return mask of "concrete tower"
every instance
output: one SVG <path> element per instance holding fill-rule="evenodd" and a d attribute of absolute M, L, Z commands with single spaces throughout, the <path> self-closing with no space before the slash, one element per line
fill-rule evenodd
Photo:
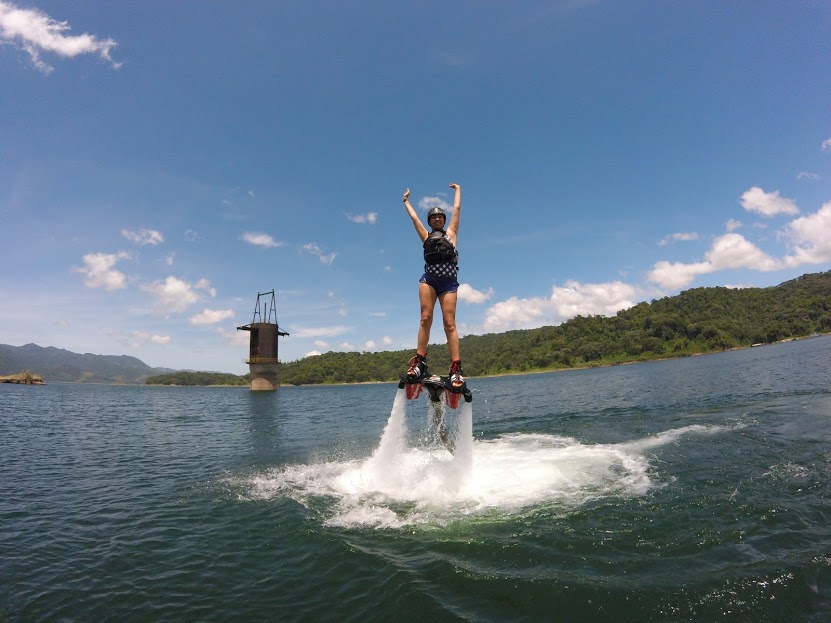
<path fill-rule="evenodd" d="M 249 365 L 251 380 L 250 390 L 255 391 L 273 391 L 279 387 L 278 374 L 278 337 L 290 335 L 278 327 L 276 315 L 276 307 L 274 290 L 263 293 L 258 293 L 252 323 L 237 328 L 237 330 L 250 331 L 249 357 L 243 361 Z M 266 297 L 270 294 L 270 300 L 264 299 L 261 306 L 261 297 Z"/>

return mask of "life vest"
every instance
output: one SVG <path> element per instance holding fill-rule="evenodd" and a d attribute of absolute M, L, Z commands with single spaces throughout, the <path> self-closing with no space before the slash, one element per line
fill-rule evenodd
<path fill-rule="evenodd" d="M 423 244 L 424 250 L 424 260 L 427 265 L 434 265 L 444 263 L 451 263 L 455 265 L 458 263 L 458 252 L 444 230 L 435 230 L 428 235 Z"/>

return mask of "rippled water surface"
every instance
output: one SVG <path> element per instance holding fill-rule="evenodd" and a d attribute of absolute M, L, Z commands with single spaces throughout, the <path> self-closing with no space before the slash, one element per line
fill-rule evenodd
<path fill-rule="evenodd" d="M 680 621 L 825 622 L 831 617 L 831 338 L 823 337 L 723 354 L 594 370 L 471 380 L 474 403 L 444 413 L 456 449 L 452 455 L 437 437 L 428 400 L 407 401 L 394 385 L 284 388 L 270 395 L 229 388 L 171 388 L 53 384 L 42 386 L 0 385 L 0 621 Z"/>

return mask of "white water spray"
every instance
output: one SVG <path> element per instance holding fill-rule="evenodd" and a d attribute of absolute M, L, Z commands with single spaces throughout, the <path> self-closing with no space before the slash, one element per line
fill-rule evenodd
<path fill-rule="evenodd" d="M 472 408 L 472 403 L 464 402 L 461 407 L 457 428 L 452 469 L 449 475 L 448 482 L 449 487 L 455 490 L 461 490 L 465 484 L 471 480 L 474 468 L 473 453 Z"/>
<path fill-rule="evenodd" d="M 438 500 L 445 502 L 457 495 L 473 468 L 472 407 L 470 403 L 463 403 L 455 432 L 455 441 L 451 441 L 443 418 L 447 411 L 446 403 L 429 403 L 427 416 L 429 423 L 437 428 L 433 437 L 436 442 L 444 435 L 443 442 L 456 451 L 451 455 L 447 447 L 439 444 L 411 447 L 407 447 L 406 408 L 406 390 L 398 389 L 392 409 L 377 449 L 359 468 L 359 474 L 349 474 L 348 479 L 350 486 L 356 486 L 366 493 L 379 492 L 399 498 Z"/>
<path fill-rule="evenodd" d="M 382 469 L 387 466 L 394 465 L 395 459 L 401 455 L 405 447 L 406 430 L 405 421 L 406 390 L 400 387 L 397 391 L 392 409 L 387 423 L 384 430 L 378 447 L 370 460 Z"/>
<path fill-rule="evenodd" d="M 512 433 L 474 442 L 472 428 L 472 403 L 460 404 L 456 426 L 449 431 L 456 434 L 453 454 L 433 436 L 433 441 L 409 444 L 406 423 L 406 391 L 400 388 L 396 395 L 392 409 L 378 446 L 370 457 L 320 463 L 291 465 L 255 478 L 248 493 L 259 500 L 283 494 L 307 506 L 312 499 L 335 499 L 325 523 L 345 527 L 368 526 L 391 528 L 420 524 L 454 522 L 467 515 L 488 514 L 512 514 L 540 504 L 554 504 L 563 508 L 575 508 L 598 498 L 641 496 L 655 486 L 648 456 L 658 448 L 677 442 L 682 436 L 697 436 L 728 432 L 731 428 L 696 425 L 665 431 L 656 435 L 620 444 L 584 444 L 575 439 L 548 434 Z"/>
<path fill-rule="evenodd" d="M 472 422 L 473 418 L 472 407 L 472 403 L 468 402 L 464 402 L 461 407 L 461 411 L 458 422 L 458 426 L 456 438 L 454 461 L 460 464 L 471 465 L 473 458 L 473 429 Z"/>

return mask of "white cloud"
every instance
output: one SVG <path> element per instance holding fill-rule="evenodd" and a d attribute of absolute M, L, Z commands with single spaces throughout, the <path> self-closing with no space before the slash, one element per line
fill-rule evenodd
<path fill-rule="evenodd" d="M 656 283 L 664 289 L 671 290 L 679 289 L 691 283 L 697 276 L 712 272 L 711 266 L 708 262 L 690 263 L 659 261 L 654 265 L 652 270 L 646 275 L 648 280 Z"/>
<path fill-rule="evenodd" d="M 673 290 L 681 288 L 689 284 L 698 276 L 724 270 L 742 268 L 761 271 L 770 271 L 780 269 L 783 264 L 765 253 L 738 233 L 728 233 L 716 238 L 705 256 L 706 261 L 693 263 L 658 261 L 647 275 L 648 280 L 656 283 L 664 289 Z"/>
<path fill-rule="evenodd" d="M 352 344 L 348 342 L 342 342 L 337 346 L 341 349 L 339 350 L 350 352 L 355 351 L 355 346 Z"/>
<path fill-rule="evenodd" d="M 463 283 L 459 285 L 457 292 L 458 299 L 465 302 L 473 304 L 481 304 L 491 299 L 494 293 L 493 288 L 490 288 L 485 292 L 478 291 L 468 284 Z"/>
<path fill-rule="evenodd" d="M 377 221 L 377 216 L 378 216 L 376 212 L 367 212 L 369 213 L 353 215 L 349 213 L 346 214 L 347 219 L 355 223 L 363 224 L 364 223 L 375 224 Z"/>
<path fill-rule="evenodd" d="M 125 275 L 114 268 L 115 264 L 121 260 L 131 257 L 128 253 L 122 252 L 116 254 L 94 253 L 83 255 L 84 268 L 72 268 L 73 272 L 81 273 L 86 277 L 84 282 L 87 287 L 94 288 L 102 287 L 108 290 L 116 290 L 125 288 L 127 284 L 127 279 Z"/>
<path fill-rule="evenodd" d="M 236 348 L 247 348 L 250 343 L 250 333 L 245 331 L 233 330 L 228 330 L 220 326 L 215 328 L 214 332 L 222 337 L 226 343 Z"/>
<path fill-rule="evenodd" d="M 216 296 L 216 288 L 211 287 L 210 283 L 207 279 L 203 278 L 197 282 L 196 287 L 198 289 L 206 290 L 210 294 L 211 298 Z"/>
<path fill-rule="evenodd" d="M 54 68 L 41 59 L 41 53 L 53 53 L 59 56 L 70 58 L 83 54 L 97 54 L 110 63 L 116 70 L 122 65 L 111 60 L 110 51 L 118 44 L 112 38 L 101 39 L 86 33 L 75 36 L 66 34 L 71 28 L 67 21 L 58 21 L 36 9 L 24 9 L 6 1 L 0 1 L 0 42 L 14 45 L 28 53 L 35 67 L 48 75 Z"/>
<path fill-rule="evenodd" d="M 150 245 L 157 245 L 164 242 L 164 236 L 158 231 L 146 229 L 139 229 L 138 231 L 134 231 L 126 229 L 122 229 L 121 234 L 129 240 L 141 246 Z"/>
<path fill-rule="evenodd" d="M 383 345 L 386 346 L 391 346 L 394 342 L 391 336 L 383 336 L 381 340 Z"/>
<path fill-rule="evenodd" d="M 699 239 L 699 234 L 695 232 L 681 232 L 677 233 L 674 233 L 660 240 L 658 244 L 661 246 L 665 246 L 671 242 L 684 241 L 694 241 Z"/>
<path fill-rule="evenodd" d="M 565 319 L 571 318 L 577 315 L 612 315 L 619 311 L 633 306 L 638 293 L 636 288 L 628 284 L 618 281 L 595 284 L 582 284 L 572 280 L 568 280 L 564 287 L 554 287 L 552 293 L 551 300 L 555 307 L 558 317 Z"/>
<path fill-rule="evenodd" d="M 714 271 L 743 268 L 761 271 L 769 271 L 781 269 L 781 265 L 779 261 L 765 253 L 755 245 L 739 234 L 729 233 L 716 238 L 705 256 L 712 266 Z"/>
<path fill-rule="evenodd" d="M 680 232 L 672 234 L 672 239 L 675 241 L 694 241 L 699 239 L 699 234 L 695 232 Z"/>
<path fill-rule="evenodd" d="M 784 232 L 794 250 L 793 254 L 785 257 L 785 263 L 790 267 L 794 267 L 804 264 L 816 264 L 831 261 L 831 202 L 827 202 L 814 214 L 801 217 L 794 220 L 786 228 Z"/>
<path fill-rule="evenodd" d="M 740 201 L 741 205 L 749 212 L 761 214 L 762 216 L 771 217 L 780 214 L 794 215 L 799 213 L 799 210 L 792 199 L 782 198 L 778 191 L 768 193 L 758 187 L 753 187 L 741 194 Z"/>
<path fill-rule="evenodd" d="M 282 243 L 273 239 L 273 237 L 268 234 L 259 232 L 246 232 L 241 237 L 242 240 L 248 243 L 256 246 L 260 246 L 268 248 L 272 248 L 282 246 Z"/>
<path fill-rule="evenodd" d="M 735 219 L 730 219 L 726 222 L 725 227 L 726 231 L 731 232 L 742 227 L 742 223 Z"/>
<path fill-rule="evenodd" d="M 167 255 L 165 259 L 165 263 L 167 266 L 171 266 L 174 264 L 175 256 L 175 252 L 171 252 L 171 253 Z"/>
<path fill-rule="evenodd" d="M 363 345 L 361 349 L 363 351 L 371 351 L 375 350 L 376 346 L 376 342 L 375 341 L 370 339 L 366 341 Z"/>
<path fill-rule="evenodd" d="M 168 345 L 172 340 L 171 336 L 154 334 L 148 332 L 138 331 L 129 331 L 127 332 L 113 332 L 109 334 L 114 340 L 131 348 L 139 348 L 147 342 L 158 345 Z"/>
<path fill-rule="evenodd" d="M 781 233 L 788 241 L 791 253 L 780 259 L 770 256 L 744 237 L 732 231 L 741 225 L 738 221 L 730 220 L 727 224 L 728 233 L 715 238 L 703 261 L 691 263 L 661 261 L 656 263 L 646 277 L 666 290 L 676 290 L 688 285 L 698 276 L 731 269 L 744 269 L 767 272 L 809 264 L 819 264 L 831 261 L 831 201 L 821 207 L 815 214 L 802 216 L 791 221 Z M 780 200 L 777 193 L 757 193 L 752 201 L 758 200 L 757 206 L 769 198 L 774 203 Z M 769 209 L 767 215 L 782 213 L 783 209 Z"/>
<path fill-rule="evenodd" d="M 578 315 L 610 315 L 633 306 L 638 295 L 637 288 L 619 281 L 595 284 L 582 284 L 573 280 L 568 280 L 563 287 L 554 287 L 549 298 L 537 297 L 522 299 L 515 297 L 497 303 L 486 310 L 484 328 L 488 332 L 500 332 L 520 328 L 533 328 L 546 325 L 556 325 Z"/>
<path fill-rule="evenodd" d="M 310 357 L 317 356 L 321 355 L 321 352 L 316 350 L 313 350 L 308 352 L 303 356 L 306 357 Z"/>
<path fill-rule="evenodd" d="M 438 207 L 442 209 L 449 215 L 453 207 L 440 197 L 423 197 L 418 204 L 422 210 L 427 211 L 435 207 Z"/>
<path fill-rule="evenodd" d="M 302 246 L 303 250 L 319 258 L 320 262 L 326 265 L 331 265 L 336 257 L 336 253 L 325 254 L 319 246 L 315 243 L 307 243 Z"/>
<path fill-rule="evenodd" d="M 155 297 L 162 312 L 182 312 L 202 299 L 199 290 L 205 290 L 214 297 L 216 293 L 207 280 L 202 279 L 194 285 L 173 276 L 169 276 L 164 280 L 141 285 L 141 289 Z"/>
<path fill-rule="evenodd" d="M 463 69 L 472 62 L 473 57 L 469 54 L 456 52 L 452 52 L 445 50 L 437 50 L 432 53 L 435 61 L 442 65 L 448 66 L 457 69 Z"/>
<path fill-rule="evenodd" d="M 352 330 L 349 326 L 337 326 L 321 327 L 311 327 L 295 326 L 291 332 L 293 337 L 300 338 L 318 338 L 325 337 L 329 338 L 345 334 Z"/>
<path fill-rule="evenodd" d="M 506 300 L 498 302 L 486 310 L 484 328 L 485 332 L 503 332 L 511 329 L 522 328 L 533 328 L 549 324 L 558 324 L 553 321 L 548 324 L 545 320 L 550 303 L 549 299 L 538 297 L 527 299 L 520 299 L 516 297 L 512 297 Z"/>
<path fill-rule="evenodd" d="M 229 309 L 223 310 L 213 310 L 206 307 L 203 311 L 193 316 L 189 320 L 190 324 L 197 326 L 200 326 L 216 324 L 234 316 L 234 311 Z"/>
<path fill-rule="evenodd" d="M 321 349 L 325 349 L 329 348 L 329 347 L 328 343 L 322 340 L 315 340 L 314 343 L 315 347 Z"/>
<path fill-rule="evenodd" d="M 185 232 L 184 237 L 187 242 L 195 242 L 201 240 L 201 236 L 196 231 L 188 228 Z"/>
<path fill-rule="evenodd" d="M 820 176 L 816 173 L 804 171 L 802 171 L 797 174 L 797 180 L 819 180 Z"/>
<path fill-rule="evenodd" d="M 823 151 L 827 152 L 831 152 L 831 137 L 829 137 L 822 142 L 821 147 Z"/>

